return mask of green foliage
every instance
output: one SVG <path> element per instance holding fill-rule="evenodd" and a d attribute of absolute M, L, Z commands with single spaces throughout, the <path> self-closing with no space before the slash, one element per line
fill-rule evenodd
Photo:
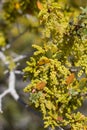
<path fill-rule="evenodd" d="M 2 32 L 0 32 L 0 45 L 1 47 L 5 46 L 6 42 L 5 43 L 5 38 Z"/>
<path fill-rule="evenodd" d="M 56 2 L 53 0 L 43 1 L 43 7 L 40 12 L 39 14 L 39 18 L 40 24 L 42 28 L 41 34 L 42 42 L 42 46 L 34 45 L 32 46 L 36 49 L 33 55 L 30 59 L 30 61 L 27 61 L 27 66 L 24 70 L 25 74 L 24 78 L 30 78 L 31 82 L 30 83 L 24 90 L 24 92 L 28 92 L 29 94 L 29 102 L 41 111 L 43 115 L 44 123 L 45 127 L 51 126 L 53 130 L 57 126 L 61 126 L 61 127 L 65 126 L 70 125 L 71 129 L 72 130 L 82 130 L 86 128 L 87 119 L 84 115 L 79 112 L 77 112 L 77 109 L 81 106 L 84 99 L 85 99 L 85 95 L 87 91 L 87 21 L 87 13 L 86 9 L 82 9 L 82 13 L 80 13 L 77 18 L 75 13 L 75 15 L 74 15 L 72 10 L 68 10 L 65 8 L 61 6 L 60 2 Z M 82 76 L 85 74 L 85 77 Z M 78 10 L 77 13 L 78 15 Z"/>
<path fill-rule="evenodd" d="M 14 62 L 12 57 L 10 55 L 9 57 L 8 55 L 7 60 L 9 63 L 9 67 L 8 65 L 9 70 L 13 70 L 17 67 L 16 66 L 15 62 Z"/>
<path fill-rule="evenodd" d="M 7 0 L 9 1 L 5 1 L 4 6 L 3 5 L 5 19 L 7 19 L 11 22 L 14 22 L 18 17 L 28 14 L 33 14 L 31 15 L 37 14 L 35 13 L 39 11 L 39 10 L 37 6 L 37 0 L 31 1 L 33 0 L 24 0 L 26 1 L 20 0 L 21 1 L 17 0 L 11 0 L 13 1 Z"/>

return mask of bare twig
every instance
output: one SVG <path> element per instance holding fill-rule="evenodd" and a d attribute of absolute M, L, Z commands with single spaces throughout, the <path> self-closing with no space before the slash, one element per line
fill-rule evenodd
<path fill-rule="evenodd" d="M 7 94 L 11 94 L 12 97 L 17 101 L 19 98 L 19 96 L 16 91 L 15 86 L 16 80 L 16 76 L 14 75 L 19 74 L 24 74 L 20 71 L 15 70 L 16 68 L 16 66 L 13 70 L 9 70 L 5 72 L 9 72 L 8 86 L 9 87 L 5 90 L 4 91 L 4 92 L 0 94 L 0 112 L 2 113 L 3 112 L 2 109 L 2 100 Z M 5 52 L 0 51 L 0 58 L 4 65 L 6 65 L 8 68 L 8 66 L 10 63 L 11 62 L 7 61 L 6 57 L 4 53 Z M 21 56 L 18 56 L 12 60 L 15 62 L 19 62 L 18 61 L 23 59 L 27 56 L 19 55 Z"/>
<path fill-rule="evenodd" d="M 2 93 L 0 95 L 0 112 L 2 113 L 3 112 L 2 109 L 2 102 L 3 96 L 4 98 L 7 94 L 11 94 L 13 98 L 17 101 L 19 99 L 19 95 L 17 93 L 15 89 L 15 72 L 14 71 L 10 71 L 9 78 L 8 89 L 7 89 Z"/>

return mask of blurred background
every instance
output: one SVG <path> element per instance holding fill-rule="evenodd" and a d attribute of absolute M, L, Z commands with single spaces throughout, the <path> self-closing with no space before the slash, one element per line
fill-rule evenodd
<path fill-rule="evenodd" d="M 33 54 L 34 50 L 32 49 L 32 45 L 35 44 L 41 44 L 40 33 L 41 31 L 39 26 L 38 15 L 39 9 L 36 3 L 37 3 L 37 0 L 24 0 L 26 1 L 20 0 L 0 0 L 0 50 L 2 50 L 2 45 L 1 47 L 2 41 L 6 46 L 10 44 L 10 48 L 6 49 L 6 51 L 4 52 L 7 56 L 11 56 L 14 57 L 21 54 L 26 55 L 26 58 L 21 61 L 17 68 L 18 71 L 19 69 L 21 72 L 26 65 L 26 60 L 29 60 L 29 57 Z M 0 114 L 0 130 L 44 130 L 43 126 L 43 122 L 41 117 L 40 114 L 35 114 L 35 112 L 31 110 L 26 108 L 21 104 L 15 101 L 14 100 L 10 95 L 7 95 L 7 96 L 3 98 L 3 109 L 4 113 L 2 114 Z M 28 100 L 28 95 L 23 92 L 23 88 L 30 82 L 28 81 L 24 82 L 23 79 L 23 75 L 16 75 L 16 89 L 18 94 L 19 94 L 21 99 L 25 102 Z M 74 10 L 79 10 L 81 6 L 82 7 L 86 7 L 87 5 L 87 0 L 60 0 L 57 2 L 61 2 L 70 8 L 74 8 Z M 6 74 L 3 73 L 6 69 L 2 64 L 0 60 L 0 93 L 2 93 L 8 86 L 8 73 Z M 87 115 L 86 111 L 87 107 L 87 101 L 84 101 L 84 104 L 81 109 L 79 109 L 82 113 Z"/>

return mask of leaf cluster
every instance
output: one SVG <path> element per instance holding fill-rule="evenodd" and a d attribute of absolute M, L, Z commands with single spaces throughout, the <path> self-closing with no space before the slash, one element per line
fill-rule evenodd
<path fill-rule="evenodd" d="M 42 112 L 44 121 L 45 127 L 51 126 L 53 130 L 57 126 L 61 126 L 61 127 L 65 126 L 70 125 L 71 129 L 72 130 L 82 130 L 86 128 L 87 118 L 86 116 L 79 112 L 77 112 L 77 109 L 81 106 L 83 101 L 85 98 L 87 90 L 87 32 L 87 25 L 86 21 L 87 17 L 86 9 L 82 9 L 82 13 L 81 13 L 77 16 L 79 17 L 73 16 L 77 18 L 71 18 L 72 11 L 68 12 L 65 8 L 61 7 L 59 3 L 50 0 L 48 1 L 44 1 L 43 8 L 40 12 L 39 15 L 39 19 L 42 30 L 41 34 L 42 42 L 42 46 L 34 45 L 35 51 L 33 55 L 30 59 L 30 61 L 27 61 L 27 65 L 25 69 L 24 70 L 25 74 L 24 78 L 30 78 L 31 82 L 30 83 L 26 88 L 25 86 L 24 92 L 28 92 L 29 94 L 29 102 L 37 108 Z"/>

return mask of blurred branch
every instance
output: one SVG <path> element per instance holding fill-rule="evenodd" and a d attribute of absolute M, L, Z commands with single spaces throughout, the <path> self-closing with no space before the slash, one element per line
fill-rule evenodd
<path fill-rule="evenodd" d="M 15 74 L 13 70 L 11 72 L 10 70 L 9 78 L 8 89 L 6 90 L 1 94 L 0 95 L 0 112 L 2 113 L 3 112 L 2 109 L 2 98 L 5 97 L 9 92 L 11 94 L 13 98 L 17 101 L 19 97 L 19 96 L 16 91 L 15 88 Z"/>
<path fill-rule="evenodd" d="M 14 70 L 17 68 L 15 67 L 14 69 L 10 70 L 8 70 L 9 74 L 8 85 L 8 89 L 4 90 L 4 92 L 0 94 L 0 112 L 2 113 L 3 112 L 2 109 L 2 102 L 3 96 L 4 98 L 7 94 L 11 94 L 11 96 L 17 101 L 19 98 L 19 96 L 16 91 L 15 87 L 16 77 L 16 73 L 20 74 L 24 74 L 20 71 Z M 0 51 L 0 58 L 4 65 L 6 65 L 8 67 L 10 63 L 11 62 L 7 61 L 6 57 L 2 51 Z M 27 56 L 23 55 L 19 55 L 21 56 L 18 56 L 12 60 L 15 62 L 19 62 L 18 61 L 23 59 Z"/>
<path fill-rule="evenodd" d="M 18 61 L 23 59 L 26 58 L 26 55 L 21 55 L 17 57 L 12 61 L 17 62 L 18 62 Z"/>

